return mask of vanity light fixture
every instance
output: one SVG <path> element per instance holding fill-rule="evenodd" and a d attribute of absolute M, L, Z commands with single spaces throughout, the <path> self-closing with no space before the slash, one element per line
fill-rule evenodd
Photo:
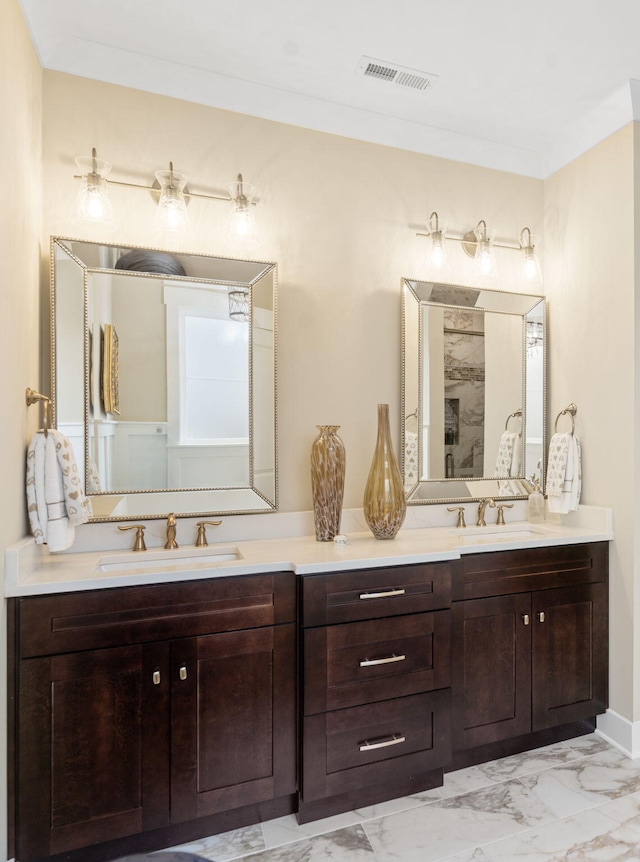
<path fill-rule="evenodd" d="M 538 258 L 535 251 L 535 242 L 538 238 L 533 236 L 529 228 L 525 226 L 520 233 L 520 246 L 524 255 L 523 268 L 524 278 L 529 282 L 542 282 L 542 275 Z"/>
<path fill-rule="evenodd" d="M 475 249 L 475 260 L 482 276 L 489 277 L 495 277 L 497 274 L 497 267 L 493 245 L 495 237 L 495 232 L 488 229 L 485 220 L 481 219 L 473 232 L 476 240 Z"/>
<path fill-rule="evenodd" d="M 189 230 L 189 217 L 187 212 L 185 196 L 187 177 L 182 173 L 174 171 L 172 162 L 169 162 L 169 170 L 157 171 L 155 175 L 159 191 L 156 214 L 156 226 L 161 233 L 184 234 Z"/>
<path fill-rule="evenodd" d="M 497 276 L 497 266 L 494 248 L 517 250 L 523 255 L 523 278 L 528 282 L 542 283 L 542 275 L 536 249 L 538 238 L 532 234 L 528 227 L 521 229 L 519 243 L 495 242 L 495 232 L 488 228 L 485 219 L 480 220 L 475 228 L 461 236 L 447 234 L 445 225 L 439 218 L 438 213 L 434 211 L 429 218 L 426 232 L 417 232 L 416 236 L 424 236 L 430 238 L 431 246 L 428 256 L 428 261 L 434 269 L 444 269 L 448 264 L 447 241 L 460 242 L 465 253 L 475 260 L 480 274 L 486 278 L 491 278 Z"/>
<path fill-rule="evenodd" d="M 448 264 L 448 250 L 446 240 L 446 224 L 439 219 L 437 212 L 433 211 L 429 218 L 429 235 L 431 239 L 431 247 L 429 255 L 429 262 L 437 269 L 444 269 Z"/>
<path fill-rule="evenodd" d="M 107 176 L 112 167 L 110 163 L 97 158 L 97 151 L 93 147 L 91 157 L 78 157 L 74 160 L 81 173 L 80 177 L 82 184 L 77 197 L 77 221 L 81 223 L 108 225 L 112 223 L 113 217 L 112 205 L 107 190 Z"/>
<path fill-rule="evenodd" d="M 239 237 L 246 240 L 255 240 L 256 225 L 252 207 L 256 189 L 252 184 L 245 183 L 241 173 L 238 173 L 236 181 L 228 184 L 230 198 L 232 202 L 231 221 L 231 230 Z"/>
<path fill-rule="evenodd" d="M 101 224 L 112 222 L 112 209 L 107 192 L 107 186 L 112 185 L 143 190 L 153 195 L 158 207 L 156 219 L 160 232 L 181 233 L 188 231 L 189 219 L 186 207 L 191 198 L 226 202 L 231 208 L 235 236 L 252 238 L 255 233 L 255 220 L 252 207 L 256 206 L 256 187 L 243 181 L 242 174 L 238 174 L 236 180 L 228 184 L 229 195 L 222 195 L 191 192 L 187 186 L 187 176 L 173 169 L 173 163 L 169 161 L 169 170 L 156 171 L 153 186 L 107 178 L 111 164 L 96 157 L 95 147 L 90 158 L 77 157 L 75 161 L 82 174 L 74 177 L 83 182 L 78 198 L 77 215 L 79 221 Z"/>

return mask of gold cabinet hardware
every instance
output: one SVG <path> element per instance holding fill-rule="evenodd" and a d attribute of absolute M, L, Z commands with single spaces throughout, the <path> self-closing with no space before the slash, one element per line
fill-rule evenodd
<path fill-rule="evenodd" d="M 387 664 L 399 662 L 406 660 L 406 655 L 402 654 L 398 655 L 394 654 L 393 655 L 375 659 L 365 659 L 359 662 L 360 667 L 367 667 Z"/>
<path fill-rule="evenodd" d="M 537 616 L 538 620 L 540 623 L 544 623 L 545 621 L 545 612 L 543 611 L 539 612 L 538 612 Z"/>
<path fill-rule="evenodd" d="M 528 626 L 530 623 L 530 618 L 529 614 L 523 614 L 522 617 L 522 621 L 525 626 Z"/>
<path fill-rule="evenodd" d="M 371 741 L 365 741 L 359 744 L 359 750 L 362 752 L 378 749 L 404 743 L 406 740 L 405 736 L 400 734 L 393 734 L 392 736 L 377 740 Z"/>
<path fill-rule="evenodd" d="M 136 529 L 136 533 L 133 551 L 145 551 L 146 547 L 144 539 L 144 535 L 145 525 L 139 524 L 134 525 L 124 526 L 118 526 L 118 530 L 124 531 Z"/>
<path fill-rule="evenodd" d="M 375 592 L 367 592 L 359 594 L 359 600 L 391 597 L 405 595 L 406 591 L 404 588 L 393 588 L 385 591 Z"/>
<path fill-rule="evenodd" d="M 198 531 L 195 546 L 198 547 L 207 547 L 208 543 L 206 537 L 206 526 L 217 526 L 221 524 L 221 519 L 216 521 L 203 521 L 197 522 Z"/>
<path fill-rule="evenodd" d="M 187 673 L 187 669 L 186 665 L 182 665 L 179 669 L 179 676 L 180 680 L 184 681 L 186 680 L 188 675 Z"/>
<path fill-rule="evenodd" d="M 152 676 L 152 680 L 154 685 L 159 685 L 161 681 L 161 677 L 160 672 L 159 670 L 155 670 Z"/>

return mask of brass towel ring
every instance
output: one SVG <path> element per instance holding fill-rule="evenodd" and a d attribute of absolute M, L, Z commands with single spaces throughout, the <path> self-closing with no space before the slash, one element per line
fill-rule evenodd
<path fill-rule="evenodd" d="M 522 423 L 522 409 L 518 409 L 509 415 L 505 423 L 505 431 L 509 430 L 508 429 L 509 423 L 512 418 L 518 418 Z"/>
<path fill-rule="evenodd" d="M 557 428 L 559 419 L 564 415 L 571 415 L 571 434 L 574 435 L 575 429 L 575 416 L 577 412 L 577 408 L 576 404 L 572 402 L 564 409 L 558 414 L 555 420 L 554 429 L 554 433 L 557 433 Z"/>

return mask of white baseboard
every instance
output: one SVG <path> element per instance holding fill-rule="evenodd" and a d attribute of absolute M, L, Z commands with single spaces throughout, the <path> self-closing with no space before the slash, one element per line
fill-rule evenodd
<path fill-rule="evenodd" d="M 633 759 L 640 758 L 640 722 L 632 722 L 609 708 L 605 714 L 597 716 L 596 732 L 608 742 L 627 756 Z"/>

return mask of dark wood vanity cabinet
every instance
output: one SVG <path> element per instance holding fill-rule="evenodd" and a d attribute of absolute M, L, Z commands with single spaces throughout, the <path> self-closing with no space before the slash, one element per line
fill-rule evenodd
<path fill-rule="evenodd" d="M 453 626 L 453 731 L 454 763 L 459 766 L 475 760 L 459 753 L 476 749 L 480 761 L 500 754 L 500 748 L 487 748 L 493 744 L 592 718 L 607 708 L 608 684 L 608 543 L 585 544 L 463 556 L 454 581 Z"/>
<path fill-rule="evenodd" d="M 302 772 L 298 816 L 300 822 L 441 784 L 443 768 L 450 760 L 450 680 L 451 676 L 450 627 L 451 566 L 446 562 L 306 576 L 302 581 L 302 685 L 301 752 Z"/>
<path fill-rule="evenodd" d="M 170 842 L 168 827 L 249 807 L 248 823 L 259 818 L 259 806 L 274 799 L 290 797 L 287 810 L 292 808 L 296 784 L 295 580 L 289 572 L 146 587 L 136 587 L 20 599 L 15 602 L 17 665 L 17 859 L 45 857 L 164 828 L 164 847 Z"/>

